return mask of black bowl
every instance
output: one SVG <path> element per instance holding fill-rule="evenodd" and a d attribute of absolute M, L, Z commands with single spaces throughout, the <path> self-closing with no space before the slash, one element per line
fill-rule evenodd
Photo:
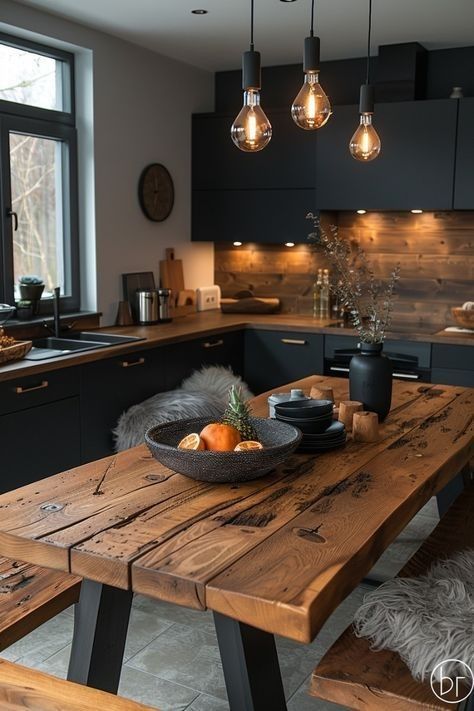
<path fill-rule="evenodd" d="M 332 412 L 319 418 L 303 418 L 299 419 L 293 418 L 288 418 L 281 416 L 276 413 L 276 419 L 287 424 L 294 425 L 304 433 L 311 434 L 318 434 L 326 431 L 333 421 L 332 416 Z"/>
<path fill-rule="evenodd" d="M 155 459 L 174 471 L 185 475 L 197 480 L 218 483 L 247 481 L 263 476 L 282 463 L 296 449 L 302 438 L 301 432 L 294 426 L 274 419 L 250 418 L 264 449 L 239 452 L 198 451 L 181 449 L 176 447 L 183 437 L 193 432 L 199 433 L 205 426 L 216 420 L 202 417 L 176 421 L 155 426 L 146 432 L 145 441 Z"/>
<path fill-rule="evenodd" d="M 328 400 L 305 399 L 307 400 L 295 400 L 277 404 L 275 406 L 275 412 L 286 417 L 296 418 L 300 419 L 307 418 L 314 418 L 333 412 L 333 402 Z"/>
<path fill-rule="evenodd" d="M 303 441 L 308 443 L 311 442 L 323 442 L 335 440 L 346 436 L 346 433 L 344 424 L 338 421 L 333 421 L 329 426 L 324 432 L 312 434 L 307 434 L 307 433 L 303 435 Z"/>

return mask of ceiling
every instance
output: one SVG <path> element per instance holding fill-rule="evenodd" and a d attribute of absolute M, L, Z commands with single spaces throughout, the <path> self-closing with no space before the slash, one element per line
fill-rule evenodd
<path fill-rule="evenodd" d="M 249 0 L 78 0 L 16 0 L 23 4 L 44 10 L 104 31 L 195 66 L 213 71 L 240 67 L 240 54 L 248 45 Z M 418 41 L 429 49 L 473 45 L 474 0 L 373 0 L 373 47 L 383 44 Z M 283 2 L 279 0 L 255 0 L 255 45 L 261 51 L 263 65 L 294 63 L 301 61 L 302 39 L 308 33 L 310 0 Z M 324 61 L 365 55 L 366 47 L 367 0 L 316 0 L 316 15 L 317 33 L 321 38 L 321 53 Z M 204 8 L 210 11 L 205 15 L 191 15 L 191 9 Z"/>

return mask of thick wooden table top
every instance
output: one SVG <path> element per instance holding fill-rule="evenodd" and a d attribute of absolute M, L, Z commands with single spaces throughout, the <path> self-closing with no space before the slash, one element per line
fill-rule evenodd
<path fill-rule="evenodd" d="M 347 447 L 316 456 L 294 455 L 273 474 L 249 483 L 216 485 L 197 482 L 166 469 L 153 459 L 144 445 L 54 476 L 0 496 L 0 555 L 78 574 L 97 581 L 194 608 L 214 610 L 264 630 L 305 642 L 312 640 L 329 615 L 366 574 L 376 560 L 421 507 L 469 462 L 473 441 L 474 390 L 458 387 L 395 382 L 392 411 L 381 427 L 381 440 L 373 445 L 348 442 Z M 336 399 L 347 399 L 348 380 L 313 376 L 292 385 L 308 389 L 315 382 L 332 384 Z M 254 399 L 254 414 L 267 415 L 266 394 Z"/>

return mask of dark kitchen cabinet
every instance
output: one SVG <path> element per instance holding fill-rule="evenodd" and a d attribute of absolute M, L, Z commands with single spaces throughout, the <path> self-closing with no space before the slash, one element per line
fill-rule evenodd
<path fill-rule="evenodd" d="M 474 387 L 474 354 L 472 345 L 460 346 L 445 344 L 440 344 L 434 343 L 432 349 L 432 382 L 436 383 L 452 385 L 457 385 L 469 387 Z"/>
<path fill-rule="evenodd" d="M 445 210 L 452 209 L 457 114 L 458 102 L 450 99 L 375 104 L 374 125 L 381 138 L 382 148 L 378 158 L 368 163 L 361 163 L 351 157 L 348 147 L 350 139 L 357 127 L 359 119 L 357 106 L 337 106 L 327 125 L 317 135 L 317 175 L 316 206 L 321 210 L 407 210 L 417 208 L 428 210 Z"/>
<path fill-rule="evenodd" d="M 252 391 L 256 394 L 266 391 L 310 375 L 323 373 L 323 335 L 293 332 L 257 330 L 250 329 L 245 332 L 245 379 Z"/>
<path fill-rule="evenodd" d="M 456 157 L 455 185 L 454 194 L 454 209 L 467 210 L 474 210 L 474 173 L 473 169 L 474 163 L 474 98 L 466 98 L 459 101 L 458 130 L 457 136 Z"/>
<path fill-rule="evenodd" d="M 271 141 L 262 151 L 251 154 L 240 151 L 231 141 L 230 130 L 235 116 L 216 114 L 193 115 L 192 154 L 192 181 L 194 190 L 210 190 L 301 189 L 314 187 L 316 178 L 316 136 L 311 132 L 302 131 L 294 124 L 288 108 L 280 110 L 267 111 L 267 115 L 272 123 L 273 133 Z"/>
<path fill-rule="evenodd" d="M 283 243 L 288 242 L 305 243 L 308 234 L 312 229 L 312 224 L 306 218 L 307 213 L 315 211 L 315 193 L 313 189 L 301 190 L 208 190 L 193 191 L 192 202 L 192 240 L 199 241 L 274 243 Z"/>
<path fill-rule="evenodd" d="M 1 462 L 0 491 L 6 491 L 33 482 L 63 470 L 80 465 L 79 371 L 76 367 L 58 371 L 18 377 L 0 384 L 0 458 Z"/>
<path fill-rule="evenodd" d="M 194 371 L 205 365 L 220 365 L 231 368 L 235 374 L 243 375 L 244 343 L 244 331 L 232 331 L 208 336 L 163 347 L 161 351 L 165 374 L 165 389 L 170 390 L 179 387 L 180 383 Z"/>
<path fill-rule="evenodd" d="M 110 455 L 114 450 L 112 430 L 114 429 L 121 414 L 131 406 L 139 403 L 164 389 L 164 368 L 159 349 L 151 349 L 91 363 L 83 366 L 81 373 L 81 413 L 82 461 L 87 462 Z"/>

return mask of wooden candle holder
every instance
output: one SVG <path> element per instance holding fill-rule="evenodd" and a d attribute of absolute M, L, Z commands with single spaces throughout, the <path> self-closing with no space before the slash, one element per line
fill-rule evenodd
<path fill-rule="evenodd" d="M 364 411 L 362 412 L 355 412 L 353 416 L 353 440 L 359 442 L 377 442 L 379 439 L 379 427 L 378 414 L 371 412 Z"/>
<path fill-rule="evenodd" d="M 329 387 L 314 385 L 311 389 L 310 393 L 310 397 L 314 399 L 321 400 L 329 400 L 334 402 L 334 398 L 333 389 Z"/>
<path fill-rule="evenodd" d="M 353 424 L 353 417 L 355 413 L 362 410 L 363 406 L 361 402 L 357 401 L 341 401 L 339 407 L 339 415 L 338 417 L 339 421 L 343 422 L 347 431 L 351 431 Z"/>

